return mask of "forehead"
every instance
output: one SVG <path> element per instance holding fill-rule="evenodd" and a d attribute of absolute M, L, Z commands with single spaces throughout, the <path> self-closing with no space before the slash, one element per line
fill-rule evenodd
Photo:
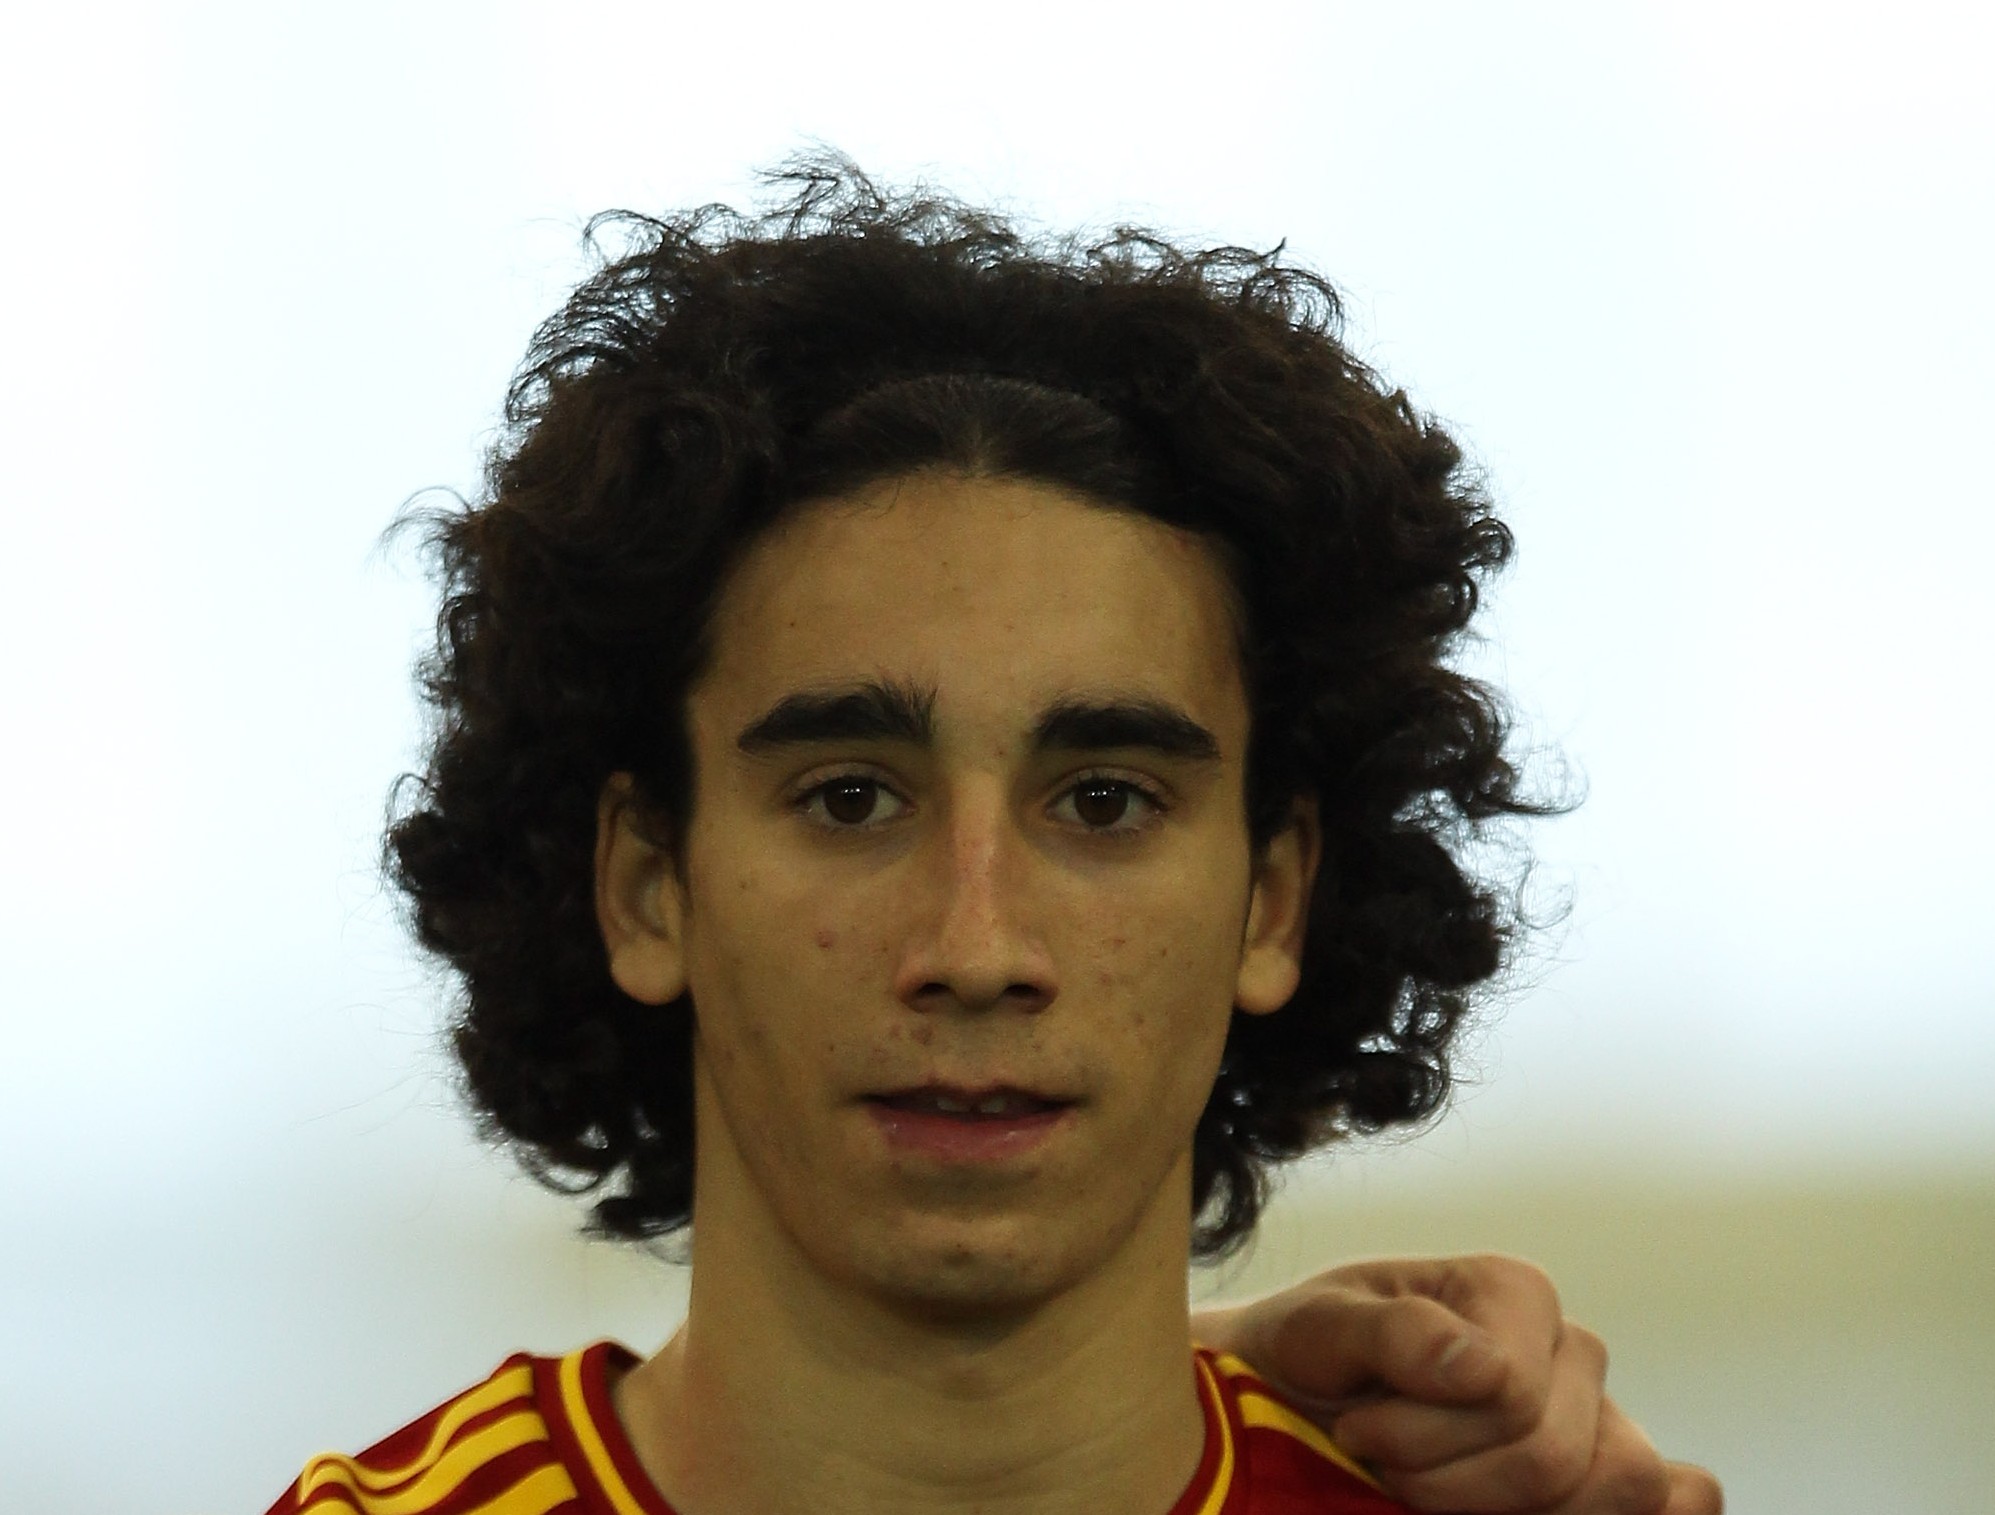
<path fill-rule="evenodd" d="M 709 669 L 693 692 L 695 703 L 740 710 L 813 685 L 882 677 L 935 687 L 939 720 L 1011 711 L 1020 726 L 1046 698 L 1107 686 L 1172 699 L 1211 722 L 1245 717 L 1231 586 L 1213 551 L 1196 534 L 1038 482 L 925 473 L 883 482 L 849 496 L 803 505 L 757 542 L 734 572 L 714 612 Z"/>

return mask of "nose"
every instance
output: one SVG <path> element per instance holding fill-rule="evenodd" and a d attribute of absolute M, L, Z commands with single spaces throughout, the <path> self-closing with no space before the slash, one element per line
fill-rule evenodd
<path fill-rule="evenodd" d="M 992 789 L 951 799 L 934 830 L 922 839 L 915 886 L 920 897 L 895 978 L 895 990 L 902 1002 L 919 1011 L 1014 1009 L 1036 1013 L 1050 1005 L 1058 991 L 1051 955 L 1039 925 L 1049 908 L 1043 888 L 1035 888 L 1033 850 L 1016 829 L 1003 795 Z"/>

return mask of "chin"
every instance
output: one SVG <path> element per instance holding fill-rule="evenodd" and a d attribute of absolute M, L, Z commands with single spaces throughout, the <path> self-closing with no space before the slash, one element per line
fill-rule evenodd
<path fill-rule="evenodd" d="M 848 1258 L 863 1287 L 888 1308 L 935 1325 L 966 1326 L 983 1322 L 998 1328 L 1036 1310 L 1096 1270 L 1102 1259 L 1081 1253 L 1071 1237 L 1052 1237 L 1045 1226 L 992 1220 L 941 1222 L 929 1217 L 925 1222 L 879 1238 Z"/>

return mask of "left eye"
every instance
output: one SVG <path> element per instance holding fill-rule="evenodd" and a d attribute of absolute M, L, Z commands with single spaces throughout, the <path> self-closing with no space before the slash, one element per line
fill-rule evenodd
<path fill-rule="evenodd" d="M 882 800 L 896 806 L 901 802 L 879 781 L 862 776 L 845 776 L 820 784 L 804 796 L 804 808 L 813 819 L 835 828 L 858 828 L 892 817 L 878 815 Z"/>
<path fill-rule="evenodd" d="M 1140 816 L 1136 824 L 1124 824 L 1133 805 L 1154 812 L 1159 808 L 1157 802 L 1139 786 L 1128 781 L 1109 779 L 1089 779 L 1076 784 L 1062 797 L 1061 808 L 1071 807 L 1074 818 L 1089 829 L 1101 831 L 1131 831 L 1141 824 Z"/>

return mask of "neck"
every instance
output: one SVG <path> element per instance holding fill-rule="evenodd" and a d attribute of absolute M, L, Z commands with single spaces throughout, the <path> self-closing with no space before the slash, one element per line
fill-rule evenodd
<path fill-rule="evenodd" d="M 974 1510 L 980 1515 L 1080 1515 L 1110 1509 L 1163 1515 L 1194 1475 L 1205 1430 L 1191 1364 L 1185 1266 L 1187 1183 L 1167 1185 L 1156 1206 L 1105 1264 L 1065 1290 L 994 1316 L 922 1309 L 816 1273 L 761 1226 L 695 1221 L 690 1310 L 680 1333 L 616 1387 L 616 1406 L 647 1471 L 680 1515 L 895 1515 Z"/>

